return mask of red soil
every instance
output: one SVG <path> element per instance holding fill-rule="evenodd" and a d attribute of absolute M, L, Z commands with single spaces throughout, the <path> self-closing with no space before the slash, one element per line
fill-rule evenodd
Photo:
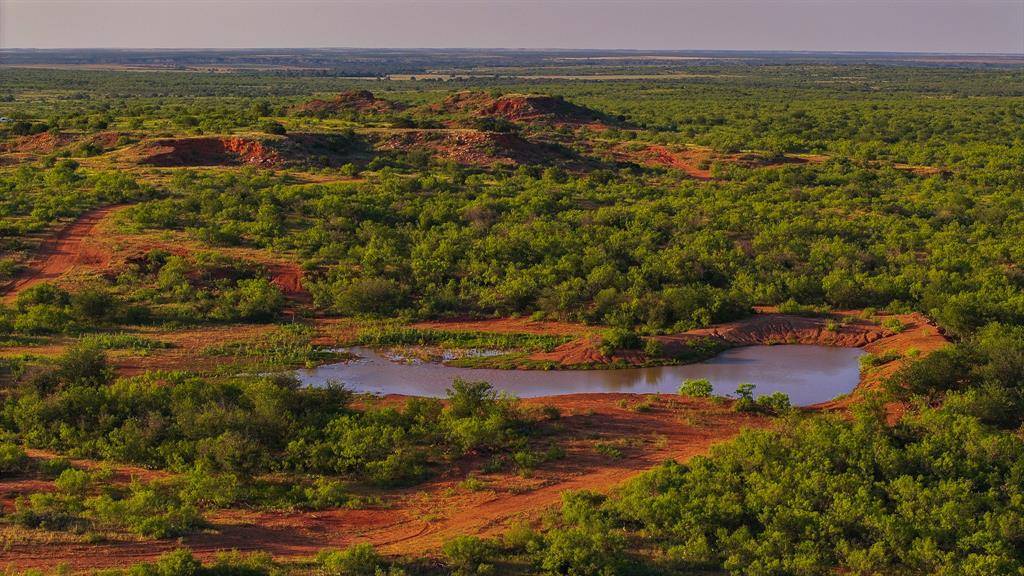
<path fill-rule="evenodd" d="M 278 151 L 259 140 L 236 137 L 199 137 L 155 140 L 140 145 L 137 149 L 139 163 L 162 167 L 185 166 L 207 166 L 244 164 L 267 167 L 274 167 L 283 163 L 283 159 Z"/>
<path fill-rule="evenodd" d="M 432 110 L 436 112 L 466 112 L 483 117 L 497 117 L 516 122 L 526 122 L 542 120 L 565 125 L 597 124 L 603 120 L 603 116 L 595 111 L 566 101 L 559 97 L 531 94 L 506 94 L 495 98 L 486 93 L 480 92 L 465 91 L 451 95 L 441 103 L 433 106 Z"/>
<path fill-rule="evenodd" d="M 713 444 L 733 438 L 743 428 L 769 426 L 770 419 L 731 412 L 729 406 L 671 396 L 616 394 L 586 394 L 524 400 L 524 405 L 552 405 L 562 410 L 562 437 L 568 457 L 544 466 L 528 479 L 510 473 L 478 474 L 487 484 L 486 490 L 472 491 L 458 486 L 470 468 L 479 468 L 479 463 L 459 462 L 445 475 L 422 486 L 384 493 L 387 505 L 381 508 L 314 512 L 228 510 L 211 515 L 215 530 L 175 540 L 141 541 L 110 541 L 96 544 L 52 541 L 45 533 L 23 532 L 3 550 L 2 564 L 20 569 L 50 568 L 66 562 L 75 570 L 124 566 L 153 558 L 182 545 L 191 548 L 200 558 L 208 558 L 223 550 L 265 550 L 279 558 L 309 556 L 326 547 L 339 548 L 358 542 L 370 542 L 385 552 L 418 556 L 436 554 L 443 541 L 460 534 L 491 536 L 501 533 L 516 521 L 537 519 L 545 510 L 560 502 L 562 491 L 583 489 L 606 491 L 668 458 L 682 461 L 706 452 Z M 593 449 L 596 441 L 622 442 L 623 458 L 615 459 L 600 455 Z M 647 399 L 653 409 L 641 412 L 629 409 L 629 403 Z"/>
<path fill-rule="evenodd" d="M 334 100 L 313 99 L 292 109 L 292 113 L 301 116 L 323 116 L 344 111 L 354 111 L 362 113 L 385 113 L 400 110 L 403 106 L 387 100 L 376 98 L 372 92 L 363 90 L 341 92 Z"/>
<path fill-rule="evenodd" d="M 21 275 L 4 288 L 4 301 L 11 301 L 22 291 L 36 284 L 53 281 L 74 272 L 103 270 L 110 263 L 110 253 L 96 244 L 100 223 L 108 216 L 121 207 L 109 206 L 87 212 L 41 245 L 35 256 Z"/>
<path fill-rule="evenodd" d="M 738 165 L 748 168 L 771 168 L 785 165 L 824 161 L 826 157 L 814 156 L 787 156 L 779 158 L 771 158 L 754 153 L 718 154 L 708 149 L 698 148 L 688 148 L 676 149 L 661 145 L 649 145 L 639 150 L 617 149 L 612 154 L 616 159 L 639 163 L 646 166 L 672 168 L 683 172 L 697 180 L 712 180 L 711 164 L 715 162 Z"/>
<path fill-rule="evenodd" d="M 773 313 L 761 313 L 736 321 L 674 335 L 658 337 L 669 349 L 674 345 L 682 345 L 697 338 L 714 338 L 733 345 L 809 344 L 850 347 L 861 347 L 892 334 L 879 325 L 860 319 L 836 326 L 834 330 L 828 330 L 826 326 L 828 319 L 819 317 L 807 317 Z"/>
<path fill-rule="evenodd" d="M 287 263 L 277 262 L 270 265 L 268 270 L 271 276 L 270 282 L 278 287 L 285 296 L 292 299 L 297 299 L 308 300 L 310 295 L 305 289 L 302 284 L 303 274 L 299 266 L 293 263 Z"/>
<path fill-rule="evenodd" d="M 426 151 L 437 157 L 468 165 L 487 166 L 498 164 L 515 164 L 546 161 L 558 156 L 557 152 L 543 145 L 532 142 L 514 134 L 491 132 L 464 129 L 462 130 L 413 130 L 389 131 L 377 142 L 376 149 L 384 151 L 408 151 L 421 150 Z"/>
<path fill-rule="evenodd" d="M 124 135 L 118 132 L 101 132 L 90 137 L 89 141 L 93 144 L 103 149 L 110 149 L 116 147 L 118 143 Z"/>
<path fill-rule="evenodd" d="M 641 163 L 650 166 L 659 166 L 677 169 L 698 180 L 711 180 L 710 168 L 701 168 L 701 159 L 693 150 L 686 150 L 679 152 L 673 152 L 664 146 L 656 145 L 651 145 L 637 155 Z"/>
<path fill-rule="evenodd" d="M 0 144 L 0 152 L 11 153 L 21 153 L 48 154 L 56 151 L 76 141 L 79 137 L 73 134 L 65 133 L 44 132 L 39 134 L 24 136 L 16 138 L 4 144 Z"/>

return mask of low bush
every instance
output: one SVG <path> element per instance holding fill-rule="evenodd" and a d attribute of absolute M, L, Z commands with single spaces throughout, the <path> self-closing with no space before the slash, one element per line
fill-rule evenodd
<path fill-rule="evenodd" d="M 686 379 L 680 387 L 679 392 L 680 395 L 699 398 L 706 398 L 711 396 L 713 392 L 713 387 L 711 383 L 708 379 Z"/>
<path fill-rule="evenodd" d="M 322 551 L 316 555 L 316 562 L 322 575 L 326 576 L 375 576 L 387 566 L 382 556 L 369 544 L 355 544 L 343 550 Z"/>
<path fill-rule="evenodd" d="M 205 525 L 198 509 L 191 504 L 184 502 L 173 483 L 155 482 L 147 484 L 135 482 L 124 488 L 101 483 L 103 476 L 69 468 L 56 477 L 54 492 L 35 493 L 18 499 L 13 520 L 24 527 L 55 530 L 127 532 L 150 538 L 163 538 L 185 534 Z"/>
<path fill-rule="evenodd" d="M 902 321 L 897 317 L 888 317 L 883 319 L 881 323 L 882 327 L 891 332 L 896 334 L 900 333 L 904 331 L 906 327 Z"/>
<path fill-rule="evenodd" d="M 862 372 L 866 371 L 871 368 L 883 365 L 901 358 L 902 354 L 896 350 L 887 350 L 879 354 L 869 353 L 862 355 L 859 359 L 859 364 Z"/>
<path fill-rule="evenodd" d="M 218 553 L 212 563 L 204 564 L 194 557 L 188 549 L 178 549 L 161 556 L 154 562 L 136 564 L 123 573 L 127 576 L 267 576 L 281 573 L 280 569 L 273 561 L 269 554 L 261 552 L 245 554 L 237 551 Z M 122 574 L 116 571 L 104 571 L 114 576 Z"/>
<path fill-rule="evenodd" d="M 616 328 L 607 331 L 602 338 L 600 346 L 601 353 L 606 356 L 612 356 L 616 351 L 623 350 L 633 350 L 641 348 L 644 344 L 644 340 L 634 331 Z"/>
<path fill-rule="evenodd" d="M 19 446 L 15 444 L 7 442 L 0 442 L 0 476 L 15 474 L 23 471 L 28 463 L 28 457 L 23 449 Z"/>
<path fill-rule="evenodd" d="M 453 574 L 463 576 L 487 575 L 494 574 L 494 566 L 490 563 L 495 552 L 494 546 L 491 542 L 472 536 L 458 536 L 442 544 L 442 549 L 447 565 L 454 569 Z"/>

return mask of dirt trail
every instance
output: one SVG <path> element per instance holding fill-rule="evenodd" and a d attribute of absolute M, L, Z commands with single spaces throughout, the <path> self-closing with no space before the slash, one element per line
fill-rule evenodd
<path fill-rule="evenodd" d="M 112 214 L 127 207 L 122 204 L 95 209 L 85 213 L 42 243 L 22 273 L 6 285 L 0 287 L 3 302 L 11 302 L 24 290 L 39 283 L 50 282 L 77 272 L 96 272 L 110 267 L 112 262 L 121 262 L 134 254 L 141 254 L 154 249 L 164 249 L 172 253 L 181 255 L 201 251 L 203 247 L 185 238 L 171 243 L 153 234 L 120 235 L 115 233 L 104 234 L 102 223 Z M 265 265 L 271 280 L 292 304 L 307 305 L 313 300 L 303 285 L 304 275 L 298 263 L 280 260 L 263 251 L 246 248 L 221 248 L 220 252 Z M 108 247 L 115 244 L 119 247 L 115 251 Z"/>
<path fill-rule="evenodd" d="M 8 302 L 14 300 L 20 292 L 34 285 L 55 280 L 72 272 L 100 270 L 110 262 L 110 254 L 96 245 L 94 240 L 98 233 L 98 229 L 103 220 L 124 206 L 108 206 L 87 212 L 51 238 L 44 241 L 24 272 L 3 288 L 3 300 Z"/>

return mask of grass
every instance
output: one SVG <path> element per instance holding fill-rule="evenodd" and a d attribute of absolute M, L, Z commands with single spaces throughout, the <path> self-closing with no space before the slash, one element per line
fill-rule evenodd
<path fill-rule="evenodd" d="M 389 325 L 362 328 L 357 335 L 353 344 L 364 346 L 393 346 L 430 345 L 456 349 L 479 349 L 529 351 L 549 351 L 572 338 L 565 336 L 542 335 L 519 333 L 497 333 L 477 331 L 452 331 L 432 329 L 421 329 Z"/>
<path fill-rule="evenodd" d="M 459 487 L 466 491 L 476 492 L 484 490 L 488 488 L 488 482 L 479 478 L 471 474 L 459 483 Z"/>
<path fill-rule="evenodd" d="M 301 365 L 312 366 L 323 361 L 337 358 L 339 354 L 311 344 L 311 340 L 315 332 L 313 328 L 300 324 L 280 325 L 267 335 L 254 339 L 235 341 L 209 346 L 203 349 L 201 353 L 206 356 L 231 357 L 236 359 L 253 360 L 260 366 L 292 366 Z"/>
<path fill-rule="evenodd" d="M 603 442 L 599 442 L 594 445 L 594 449 L 597 453 L 610 458 L 616 459 L 620 459 L 624 457 L 624 454 L 619 444 L 622 443 Z"/>
<path fill-rule="evenodd" d="M 904 356 L 898 350 L 887 350 L 878 354 L 868 353 L 860 357 L 859 362 L 862 373 L 863 372 L 875 367 L 880 366 L 899 359 Z"/>
<path fill-rule="evenodd" d="M 78 341 L 82 345 L 99 347 L 105 350 L 129 350 L 143 353 L 158 349 L 165 349 L 173 346 L 169 343 L 123 332 L 119 333 L 103 333 L 83 335 Z"/>

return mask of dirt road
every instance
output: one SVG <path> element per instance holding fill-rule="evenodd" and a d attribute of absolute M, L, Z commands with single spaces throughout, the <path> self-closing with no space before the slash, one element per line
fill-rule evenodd
<path fill-rule="evenodd" d="M 2 288 L 4 302 L 13 301 L 19 293 L 32 286 L 46 282 L 50 282 L 75 271 L 88 271 L 101 269 L 109 263 L 110 254 L 95 244 L 99 226 L 103 220 L 124 206 L 108 206 L 86 212 L 51 238 L 44 241 L 24 271 L 6 286 Z"/>

